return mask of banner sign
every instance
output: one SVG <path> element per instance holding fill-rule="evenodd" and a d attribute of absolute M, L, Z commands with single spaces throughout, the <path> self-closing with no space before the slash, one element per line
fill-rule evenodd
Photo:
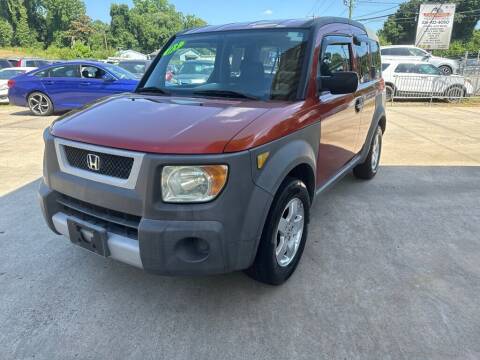
<path fill-rule="evenodd" d="M 425 49 L 447 49 L 449 48 L 455 13 L 455 4 L 421 4 L 419 13 L 415 45 Z"/>

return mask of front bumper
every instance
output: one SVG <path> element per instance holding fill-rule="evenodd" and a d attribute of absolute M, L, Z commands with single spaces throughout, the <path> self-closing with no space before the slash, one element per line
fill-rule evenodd
<path fill-rule="evenodd" d="M 107 230 L 109 254 L 112 258 L 157 274 L 204 274 L 221 273 L 244 269 L 250 266 L 254 259 L 272 197 L 269 193 L 254 184 L 252 180 L 251 157 L 249 152 L 214 155 L 166 155 L 142 154 L 138 177 L 132 186 L 116 186 L 66 172 L 62 166 L 62 159 L 58 157 L 54 137 L 46 130 L 45 135 L 44 180 L 40 186 L 39 195 L 42 211 L 49 226 L 54 232 L 68 236 L 67 218 L 76 219 L 102 226 Z M 169 164 L 212 164 L 216 163 L 229 164 L 229 176 L 226 187 L 215 201 L 201 204 L 166 204 L 161 201 L 160 180 L 162 166 Z M 128 230 L 116 225 L 127 223 Z"/>

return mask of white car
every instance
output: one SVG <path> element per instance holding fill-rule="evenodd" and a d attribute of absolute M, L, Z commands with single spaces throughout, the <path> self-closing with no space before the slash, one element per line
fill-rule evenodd
<path fill-rule="evenodd" d="M 457 75 L 446 76 L 436 67 L 428 62 L 420 61 L 386 61 L 382 63 L 382 76 L 385 82 L 387 99 L 391 100 L 393 96 L 400 98 L 444 98 L 448 100 L 452 100 L 471 95 L 473 92 L 473 86 L 465 77 Z"/>
<path fill-rule="evenodd" d="M 36 69 L 36 67 L 11 67 L 9 68 L 5 68 L 0 71 L 0 104 L 9 104 L 8 93 L 8 80 L 16 76 Z"/>
<path fill-rule="evenodd" d="M 381 53 L 382 61 L 424 61 L 432 64 L 441 70 L 444 75 L 449 75 L 458 73 L 459 63 L 455 60 L 434 56 L 425 50 L 415 46 L 407 45 L 393 45 L 391 46 L 385 46 L 381 47 Z"/>

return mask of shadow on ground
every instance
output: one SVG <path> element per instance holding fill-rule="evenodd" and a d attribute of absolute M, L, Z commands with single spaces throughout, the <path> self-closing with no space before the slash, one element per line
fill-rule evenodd
<path fill-rule="evenodd" d="M 240 273 L 206 277 L 161 277 L 147 274 L 129 266 L 100 258 L 71 245 L 66 239 L 53 235 L 44 224 L 35 197 L 37 181 L 0 198 L 0 353 L 2 358 L 63 359 L 67 358 L 184 359 L 345 359 L 480 358 L 480 238 L 480 189 L 478 185 L 480 167 L 383 167 L 374 181 L 364 182 L 348 177 L 317 199 L 313 207 L 309 238 L 303 258 L 296 273 L 283 287 L 271 287 L 257 283 Z"/>

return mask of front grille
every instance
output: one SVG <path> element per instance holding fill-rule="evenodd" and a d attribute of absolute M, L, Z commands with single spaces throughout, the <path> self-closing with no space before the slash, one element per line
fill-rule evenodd
<path fill-rule="evenodd" d="M 138 241 L 138 228 L 141 218 L 140 216 L 132 215 L 90 204 L 62 194 L 56 201 L 62 206 L 62 211 L 68 215 L 74 216 L 90 223 L 104 228 L 109 232 L 129 237 Z"/>
<path fill-rule="evenodd" d="M 133 158 L 92 151 L 64 145 L 64 149 L 67 160 L 70 166 L 95 173 L 122 179 L 128 179 L 133 165 L 134 160 Z M 100 158 L 99 169 L 97 170 L 91 170 L 88 166 L 88 155 L 90 154 L 96 155 Z"/>

